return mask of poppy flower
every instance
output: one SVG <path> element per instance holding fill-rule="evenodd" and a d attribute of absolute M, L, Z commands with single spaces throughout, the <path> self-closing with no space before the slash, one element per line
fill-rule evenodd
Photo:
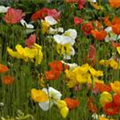
<path fill-rule="evenodd" d="M 96 47 L 95 49 L 94 45 L 90 45 L 89 48 L 88 56 L 87 57 L 91 60 L 89 61 L 93 64 L 91 65 L 95 65 L 96 61 Z"/>
<path fill-rule="evenodd" d="M 0 73 L 3 73 L 8 71 L 9 69 L 7 66 L 0 64 Z"/>
<path fill-rule="evenodd" d="M 7 75 L 9 76 L 4 76 L 2 79 L 2 83 L 8 85 L 13 83 L 14 81 L 14 77 Z"/>
<path fill-rule="evenodd" d="M 120 7 L 120 0 L 109 0 L 109 4 L 111 7 L 116 9 Z"/>
<path fill-rule="evenodd" d="M 105 18 L 103 19 L 106 26 L 110 26 L 111 24 L 110 19 L 109 21 L 109 16 L 105 16 L 107 17 L 103 17 Z"/>
<path fill-rule="evenodd" d="M 119 113 L 119 108 L 116 104 L 115 106 L 115 103 L 111 102 L 107 103 L 104 105 L 103 111 L 104 111 L 106 115 L 111 115 L 109 116 L 115 115 Z"/>
<path fill-rule="evenodd" d="M 78 7 L 80 10 L 83 9 L 86 2 L 86 0 L 79 0 L 78 5 Z"/>
<path fill-rule="evenodd" d="M 53 9 L 45 8 L 45 7 L 41 9 L 36 12 L 31 16 L 31 20 L 35 21 L 39 19 L 44 19 L 45 16 L 50 16 L 57 20 L 58 19 L 60 18 L 60 14 L 62 14 L 55 9 Z"/>
<path fill-rule="evenodd" d="M 61 71 L 63 70 L 63 63 L 60 61 L 54 61 L 50 63 L 49 64 L 49 65 L 52 70 Z"/>
<path fill-rule="evenodd" d="M 48 100 L 44 101 L 45 102 L 40 102 L 39 105 L 42 110 L 46 111 L 50 109 L 55 103 L 56 105 L 58 100 L 59 101 L 61 99 L 62 95 L 60 92 L 52 87 L 47 87 L 49 88 L 43 88 L 42 91 L 46 93 L 48 97 Z M 41 97 L 42 97 L 42 96 L 41 95 Z"/>
<path fill-rule="evenodd" d="M 120 95 L 116 94 L 113 95 L 113 100 L 115 104 L 116 105 L 120 107 Z"/>
<path fill-rule="evenodd" d="M 36 34 L 31 34 L 28 39 L 25 40 L 25 43 L 30 49 L 31 47 L 36 41 Z"/>
<path fill-rule="evenodd" d="M 45 74 L 45 79 L 48 80 L 57 80 L 59 78 L 60 72 L 61 71 L 53 70 L 49 70 L 51 71 L 46 71 Z"/>
<path fill-rule="evenodd" d="M 101 105 L 104 106 L 105 104 L 113 101 L 112 95 L 108 92 L 105 91 L 100 95 L 100 99 L 99 100 Z"/>
<path fill-rule="evenodd" d="M 98 89 L 99 92 L 105 92 L 103 91 L 111 92 L 112 89 L 110 85 L 105 84 L 101 83 L 96 83 L 95 88 Z"/>
<path fill-rule="evenodd" d="M 74 24 L 77 25 L 81 24 L 83 21 L 83 19 L 78 17 L 74 17 Z"/>
<path fill-rule="evenodd" d="M 48 100 L 48 95 L 46 94 L 47 93 L 41 90 L 38 90 L 33 88 L 31 91 L 31 95 L 32 99 L 36 102 L 44 102 Z"/>
<path fill-rule="evenodd" d="M 6 23 L 12 24 L 19 23 L 25 15 L 22 11 L 22 10 L 19 9 L 9 8 L 6 14 L 4 19 Z"/>
<path fill-rule="evenodd" d="M 107 35 L 107 32 L 103 30 L 98 31 L 96 30 L 92 30 L 91 32 L 94 38 L 100 41 L 103 41 Z"/>
<path fill-rule="evenodd" d="M 111 87 L 114 92 L 118 94 L 120 94 L 120 81 L 114 81 L 114 83 L 111 83 Z"/>
<path fill-rule="evenodd" d="M 112 47 L 116 48 L 119 47 L 120 47 L 120 43 L 112 42 Z"/>
<path fill-rule="evenodd" d="M 97 113 L 97 108 L 94 103 L 94 100 L 91 98 L 89 98 L 88 103 L 87 102 L 89 110 L 93 113 Z"/>
<path fill-rule="evenodd" d="M 118 17 L 114 17 L 111 23 L 113 24 L 111 25 L 120 24 L 120 18 Z"/>
<path fill-rule="evenodd" d="M 114 24 L 116 25 L 112 25 L 112 30 L 115 34 L 120 35 L 120 24 Z"/>
<path fill-rule="evenodd" d="M 57 103 L 57 107 L 58 107 L 60 111 L 60 115 L 61 114 L 63 118 L 66 118 L 69 112 L 69 110 L 65 101 L 63 100 L 58 100 Z"/>
<path fill-rule="evenodd" d="M 81 28 L 85 35 L 87 35 L 87 36 L 91 34 L 91 32 L 93 29 L 92 23 L 87 23 L 83 24 L 83 26 Z"/>
<path fill-rule="evenodd" d="M 79 101 L 75 99 L 71 98 L 65 98 L 64 101 L 66 102 L 69 109 L 74 109 L 79 106 Z"/>

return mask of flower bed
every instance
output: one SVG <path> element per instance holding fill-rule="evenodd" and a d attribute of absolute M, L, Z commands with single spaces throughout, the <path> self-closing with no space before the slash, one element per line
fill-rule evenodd
<path fill-rule="evenodd" d="M 97 0 L 52 0 L 21 0 L 21 1 L 1 3 L 0 8 L 0 116 L 1 120 L 54 120 L 63 120 L 61 119 L 70 120 L 120 120 L 120 44 L 120 0 Z"/>

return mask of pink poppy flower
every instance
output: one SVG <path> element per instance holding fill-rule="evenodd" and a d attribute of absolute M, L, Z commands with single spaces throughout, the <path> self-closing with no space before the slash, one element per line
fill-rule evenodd
<path fill-rule="evenodd" d="M 4 19 L 6 23 L 13 24 L 21 22 L 20 21 L 25 15 L 25 14 L 21 12 L 23 11 L 19 9 L 9 8 L 6 14 Z"/>
<path fill-rule="evenodd" d="M 78 7 L 80 10 L 83 9 L 83 8 L 85 4 L 86 0 L 79 0 Z"/>
<path fill-rule="evenodd" d="M 77 25 L 81 24 L 83 21 L 83 19 L 78 17 L 74 17 L 74 24 Z"/>
<path fill-rule="evenodd" d="M 31 34 L 28 39 L 26 39 L 25 43 L 30 49 L 31 47 L 36 41 L 36 34 Z"/>
<path fill-rule="evenodd" d="M 56 18 L 56 20 L 60 18 L 60 14 L 62 14 L 55 9 L 53 9 L 45 8 L 45 7 L 41 9 L 36 12 L 31 16 L 31 20 L 35 21 L 39 19 L 44 19 L 45 16 L 52 16 L 55 20 Z"/>

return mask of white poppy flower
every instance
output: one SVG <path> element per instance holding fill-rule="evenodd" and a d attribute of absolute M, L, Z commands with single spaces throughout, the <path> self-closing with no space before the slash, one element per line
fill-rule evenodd
<path fill-rule="evenodd" d="M 49 98 L 49 100 L 44 102 L 39 103 L 39 106 L 45 111 L 46 111 L 50 108 L 55 104 L 57 104 L 57 100 L 60 100 L 62 95 L 60 92 L 55 89 L 51 87 L 47 88 L 49 89 L 43 88 L 42 90 L 48 94 Z"/>
<path fill-rule="evenodd" d="M 45 21 L 49 23 L 50 25 L 54 25 L 58 23 L 54 18 L 50 16 L 46 16 L 45 19 Z"/>
<path fill-rule="evenodd" d="M 66 32 L 62 35 L 67 36 L 73 39 L 76 39 L 77 35 L 77 33 L 75 29 L 67 29 L 69 30 L 65 31 Z"/>
<path fill-rule="evenodd" d="M 22 19 L 20 22 L 21 24 L 27 28 L 32 29 L 35 27 L 31 24 L 27 24 L 27 22 L 26 21 Z"/>
<path fill-rule="evenodd" d="M 6 13 L 10 7 L 0 6 L 0 13 Z"/>
<path fill-rule="evenodd" d="M 59 44 L 63 45 L 69 43 L 71 43 L 72 46 L 75 42 L 76 41 L 67 36 L 60 35 L 56 34 L 58 35 L 54 35 L 54 40 Z"/>
<path fill-rule="evenodd" d="M 51 26 L 48 32 L 50 34 L 51 34 L 60 33 L 58 32 L 63 33 L 64 31 L 65 30 L 61 27 L 55 29 L 54 30 Z"/>

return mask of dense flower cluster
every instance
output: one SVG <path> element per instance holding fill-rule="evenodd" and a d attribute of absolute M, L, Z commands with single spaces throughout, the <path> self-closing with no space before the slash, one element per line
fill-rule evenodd
<path fill-rule="evenodd" d="M 2 100 L 6 104 L 5 111 L 9 105 L 7 113 L 10 113 L 7 118 L 1 117 L 2 120 L 27 120 L 25 119 L 34 118 L 38 113 L 42 114 L 41 110 L 47 113 L 56 112 L 59 119 L 73 116 L 70 114 L 78 113 L 77 118 L 73 120 L 81 120 L 85 118 L 97 120 L 118 120 L 120 117 L 120 82 L 119 78 L 120 72 L 120 42 L 119 44 L 120 36 L 120 0 L 109 0 L 105 2 L 97 0 L 63 0 L 59 1 L 59 5 L 63 4 L 56 9 L 53 7 L 38 7 L 35 2 L 36 8 L 31 12 L 18 9 L 11 6 L 6 7 L 4 6 L 0 6 L 0 24 L 7 32 L 6 28 L 10 32 L 9 34 L 1 32 L 0 35 L 0 52 L 0 87 L 1 85 L 0 91 L 4 90 L 2 97 L 0 97 L 0 103 Z M 22 105 L 24 113 L 29 112 L 31 113 L 26 115 L 22 113 L 15 118 L 16 113 L 9 109 L 19 109 Z M 81 118 L 79 113 L 83 109 L 88 116 Z M 51 0 L 45 0 L 51 5 L 55 2 Z M 3 115 L 2 108 L 0 104 L 0 115 Z M 5 36 L 9 36 L 10 40 L 6 40 Z M 8 92 L 12 93 L 16 89 L 12 96 Z M 38 116 L 36 120 L 41 119 Z M 10 115 L 15 117 L 12 119 Z M 19 30 L 20 27 L 20 32 L 16 34 Z M 20 35 L 21 38 L 16 38 Z M 41 117 L 47 116 L 45 114 Z M 11 96 L 10 100 L 7 99 Z M 9 27 L 4 28 L 5 26 Z M 44 3 L 40 6 L 44 5 Z"/>

